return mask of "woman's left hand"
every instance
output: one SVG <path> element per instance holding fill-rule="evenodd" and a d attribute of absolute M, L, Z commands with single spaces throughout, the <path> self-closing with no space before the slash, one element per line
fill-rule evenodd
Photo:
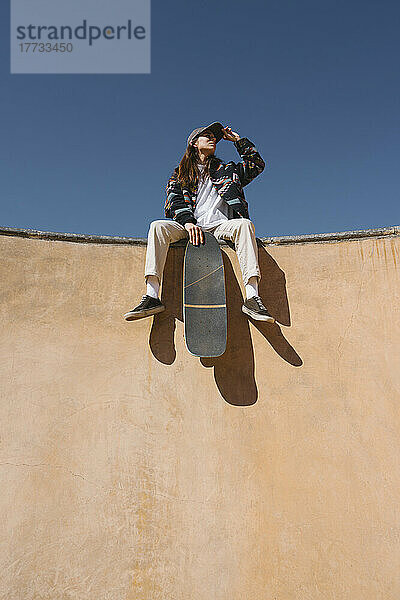
<path fill-rule="evenodd" d="M 223 128 L 224 134 L 223 139 L 225 139 L 229 141 L 237 141 L 239 138 L 240 140 L 240 135 L 237 133 L 232 131 L 231 127 L 225 127 Z"/>

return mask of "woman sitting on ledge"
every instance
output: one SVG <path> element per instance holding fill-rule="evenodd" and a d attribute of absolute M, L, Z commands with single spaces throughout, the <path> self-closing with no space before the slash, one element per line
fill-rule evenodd
<path fill-rule="evenodd" d="M 253 319 L 274 322 L 274 318 L 269 313 L 258 294 L 258 284 L 261 274 L 258 262 L 258 250 L 255 235 L 255 228 L 249 217 L 247 204 L 242 188 L 249 183 L 264 170 L 265 163 L 252 142 L 218 122 L 192 130 L 187 140 L 187 147 L 184 155 L 168 181 L 166 189 L 165 215 L 168 219 L 152 221 L 149 228 L 145 268 L 146 293 L 139 304 L 123 316 L 128 321 L 134 320 L 161 312 L 165 309 L 158 296 L 169 244 L 188 237 L 191 244 L 198 245 L 204 242 L 203 231 L 211 232 L 218 240 L 228 240 L 233 241 L 238 258 L 246 293 L 246 299 L 241 310 Z M 237 163 L 230 161 L 225 163 L 215 155 L 216 144 L 222 139 L 232 141 L 243 160 Z"/>

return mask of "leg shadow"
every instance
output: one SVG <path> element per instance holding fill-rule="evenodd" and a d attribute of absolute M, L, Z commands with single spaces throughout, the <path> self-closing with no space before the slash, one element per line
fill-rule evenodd
<path fill-rule="evenodd" d="M 166 263 L 164 269 L 161 299 L 162 303 L 166 306 L 166 310 L 154 316 L 149 341 L 150 348 L 155 358 L 164 364 L 169 365 L 173 363 L 176 357 L 175 340 L 175 319 L 183 320 L 183 302 L 182 298 L 183 280 L 183 263 L 185 248 L 185 244 L 170 244 L 174 247 L 168 251 Z"/>
<path fill-rule="evenodd" d="M 259 264 L 262 275 L 259 286 L 259 294 L 273 317 L 277 320 L 274 324 L 250 319 L 252 323 L 267 340 L 274 349 L 285 361 L 294 366 L 300 366 L 304 363 L 300 357 L 283 335 L 278 323 L 287 326 L 291 325 L 290 313 L 286 285 L 286 278 L 284 273 L 259 240 L 257 240 L 259 253 Z"/>

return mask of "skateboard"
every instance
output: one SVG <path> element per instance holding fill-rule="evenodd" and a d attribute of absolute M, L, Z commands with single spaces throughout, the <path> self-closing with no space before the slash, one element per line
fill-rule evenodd
<path fill-rule="evenodd" d="M 198 357 L 214 357 L 222 355 L 226 349 L 227 329 L 227 317 L 224 269 L 221 251 L 218 242 L 214 236 L 207 232 L 203 232 L 205 243 L 195 246 L 188 241 L 185 249 L 183 289 L 184 326 L 186 347 L 191 354 Z"/>

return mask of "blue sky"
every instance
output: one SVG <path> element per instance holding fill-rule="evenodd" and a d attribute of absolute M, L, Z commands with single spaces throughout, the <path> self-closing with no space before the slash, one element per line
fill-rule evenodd
<path fill-rule="evenodd" d="M 0 104 L 1 125 L 0 160 L 2 191 L 0 225 L 54 231 L 146 237 L 150 220 L 162 218 L 166 181 L 185 150 L 186 138 L 193 128 L 218 120 L 253 141 L 268 165 L 262 174 L 244 189 L 258 237 L 364 229 L 399 224 L 399 156 L 400 84 L 398 71 L 400 4 L 394 1 L 315 0 L 221 0 L 214 2 L 203 0 L 152 0 L 151 75 L 11 75 L 9 49 L 9 6 L 1 3 Z M 215 154 L 226 160 L 241 160 L 232 142 L 220 141 Z"/>

